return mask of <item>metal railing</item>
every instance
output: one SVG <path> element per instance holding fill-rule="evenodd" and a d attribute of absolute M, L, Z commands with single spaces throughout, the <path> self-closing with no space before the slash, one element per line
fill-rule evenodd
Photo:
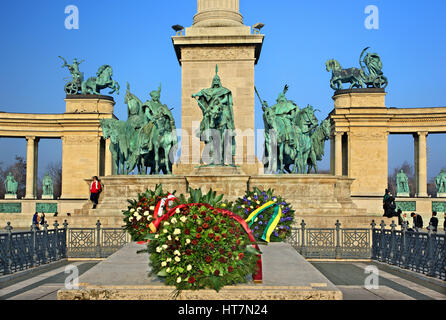
<path fill-rule="evenodd" d="M 0 275 L 9 274 L 49 263 L 55 261 L 68 258 L 106 258 L 121 248 L 130 241 L 130 236 L 121 228 L 102 228 L 99 219 L 96 224 L 96 228 L 69 228 L 66 219 L 61 228 L 57 221 L 54 224 L 54 229 L 48 229 L 49 225 L 45 223 L 42 230 L 38 230 L 35 226 L 31 226 L 31 231 L 13 231 L 10 221 L 5 228 L 6 232 L 0 233 Z"/>
<path fill-rule="evenodd" d="M 56 220 L 54 224 L 54 229 L 48 230 L 49 225 L 45 224 L 43 230 L 39 230 L 34 226 L 28 231 L 12 232 L 13 228 L 9 222 L 5 228 L 6 232 L 0 234 L 0 274 L 8 274 L 45 264 L 51 262 L 66 258 L 66 233 L 67 231 L 65 223 L 63 228 L 59 229 L 59 225 Z"/>
<path fill-rule="evenodd" d="M 68 228 L 67 241 L 68 245 L 67 249 L 69 258 L 106 258 L 121 248 L 126 244 L 130 242 L 130 236 L 123 228 L 102 228 L 99 219 L 96 224 L 96 228 Z"/>
<path fill-rule="evenodd" d="M 337 221 L 334 228 L 306 228 L 306 222 L 302 220 L 300 228 L 291 228 L 291 235 L 287 238 L 287 242 L 291 244 L 299 253 L 306 258 L 317 259 L 370 259 L 371 255 L 371 229 L 367 228 L 341 228 L 341 222 Z"/>
<path fill-rule="evenodd" d="M 401 230 L 396 230 L 396 226 L 394 222 L 390 225 L 391 229 L 385 229 L 386 225 L 382 220 L 380 228 L 376 228 L 376 224 L 372 221 L 372 236 L 373 240 L 372 253 L 372 259 L 428 275 L 429 276 L 446 280 L 446 235 L 434 233 L 431 224 L 426 232 L 420 232 L 416 230 L 409 229 L 406 222 L 403 223 Z"/>

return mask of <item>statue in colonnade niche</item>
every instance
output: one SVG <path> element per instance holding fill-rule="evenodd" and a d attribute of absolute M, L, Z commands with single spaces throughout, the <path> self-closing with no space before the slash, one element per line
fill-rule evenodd
<path fill-rule="evenodd" d="M 409 183 L 407 175 L 406 175 L 402 169 L 401 169 L 399 173 L 396 176 L 397 196 L 401 196 L 408 197 L 409 195 Z"/>
<path fill-rule="evenodd" d="M 437 193 L 437 196 L 446 197 L 446 172 L 443 168 L 435 180 Z"/>
<path fill-rule="evenodd" d="M 170 174 L 172 165 L 169 158 L 172 148 L 177 145 L 176 131 L 174 120 L 170 109 L 165 105 L 160 102 L 161 86 L 157 90 L 150 93 L 152 99 L 144 104 L 138 97 L 130 92 L 130 85 L 127 83 L 127 89 L 125 100 L 128 110 L 128 117 L 127 121 L 121 121 L 114 119 L 101 119 L 101 125 L 105 139 L 111 138 L 110 150 L 115 164 L 116 174 L 129 174 L 137 167 L 138 173 L 144 175 L 150 170 L 150 174 L 157 174 L 161 173 Z"/>
<path fill-rule="evenodd" d="M 198 137 L 202 140 L 209 149 L 209 155 L 211 156 L 210 165 L 233 165 L 236 149 L 234 129 L 235 131 L 233 108 L 233 103 L 232 92 L 228 89 L 222 86 L 220 78 L 218 74 L 218 65 L 216 65 L 215 74 L 210 88 L 203 89 L 191 96 L 196 100 L 203 114 L 203 118 L 200 124 L 199 132 L 197 132 Z"/>
<path fill-rule="evenodd" d="M 388 84 L 388 80 L 384 75 L 382 70 L 383 66 L 380 56 L 376 53 L 368 53 L 364 56 L 365 52 L 370 48 L 366 47 L 362 52 L 359 59 L 360 68 L 355 68 L 343 69 L 338 61 L 334 59 L 330 59 L 325 62 L 327 72 L 332 72 L 332 77 L 330 81 L 330 87 L 334 90 L 338 90 L 343 89 L 342 83 L 350 83 L 349 89 L 356 88 L 362 88 L 365 86 L 369 88 L 386 88 Z"/>
<path fill-rule="evenodd" d="M 42 188 L 43 192 L 42 193 L 42 198 L 44 198 L 53 199 L 54 195 L 53 181 L 49 173 L 46 173 L 46 174 L 43 179 L 42 184 Z"/>
<path fill-rule="evenodd" d="M 17 198 L 18 183 L 15 179 L 11 171 L 9 173 L 4 182 L 5 190 L 5 198 Z"/>
<path fill-rule="evenodd" d="M 318 127 L 318 120 L 314 114 L 316 110 L 310 105 L 301 110 L 294 101 L 286 99 L 286 94 L 289 86 L 285 85 L 284 89 L 279 95 L 274 106 L 269 107 L 267 102 L 261 99 L 257 89 L 255 89 L 257 95 L 262 105 L 265 131 L 265 173 L 295 173 L 304 174 L 305 172 L 310 173 L 313 167 L 317 173 L 317 166 L 316 162 L 323 158 L 324 150 L 324 145 L 329 136 L 329 121 L 324 121 Z"/>

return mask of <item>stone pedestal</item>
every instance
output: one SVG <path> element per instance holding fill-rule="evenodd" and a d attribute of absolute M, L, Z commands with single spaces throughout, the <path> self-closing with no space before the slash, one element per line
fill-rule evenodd
<path fill-rule="evenodd" d="M 255 142 L 254 105 L 255 101 L 254 84 L 254 67 L 259 58 L 263 42 L 264 35 L 252 34 L 249 26 L 243 25 L 243 18 L 239 12 L 238 0 L 222 1 L 199 0 L 193 26 L 185 29 L 185 36 L 176 36 L 172 38 L 177 57 L 182 69 L 182 117 L 181 121 L 182 137 L 181 148 L 182 152 L 179 165 L 174 167 L 174 174 L 191 174 L 194 166 L 200 165 L 202 147 L 198 138 L 194 137 L 202 117 L 202 113 L 196 101 L 191 96 L 202 89 L 210 87 L 215 73 L 215 67 L 218 63 L 220 77 L 223 86 L 231 90 L 233 97 L 234 122 L 236 130 L 236 155 L 235 164 L 241 166 L 245 174 L 258 174 L 261 166 L 255 155 Z"/>
<path fill-rule="evenodd" d="M 373 89 L 366 89 L 338 90 L 333 97 L 335 109 L 331 113 L 333 139 L 335 144 L 333 153 L 335 165 L 335 171 L 337 175 L 342 174 L 354 179 L 351 190 L 353 196 L 381 196 L 387 187 L 388 167 L 388 136 L 387 109 L 385 103 L 386 92 L 382 89 Z M 367 121 L 363 121 L 363 114 L 374 115 Z"/>
<path fill-rule="evenodd" d="M 54 200 L 54 195 L 42 195 L 42 199 L 47 200 Z"/>
<path fill-rule="evenodd" d="M 410 197 L 410 194 L 408 193 L 397 193 L 397 197 Z"/>
<path fill-rule="evenodd" d="M 5 194 L 5 199 L 18 199 L 17 195 L 15 194 Z"/>
<path fill-rule="evenodd" d="M 446 198 L 446 193 L 437 193 L 437 197 L 440 198 Z"/>
<path fill-rule="evenodd" d="M 176 299 L 180 300 L 322 300 L 342 300 L 342 292 L 320 272 L 300 255 L 291 245 L 283 243 L 272 243 L 262 248 L 263 284 L 256 284 L 251 282 L 223 287 L 218 293 L 214 290 L 183 290 Z M 107 259 L 101 262 L 83 274 L 79 279 L 79 289 L 63 289 L 58 291 L 58 300 L 171 300 L 175 287 L 166 285 L 157 277 L 147 275 L 150 270 L 148 265 L 149 257 L 147 253 L 137 254 L 136 252 L 146 247 L 135 243 L 130 243 Z"/>
<path fill-rule="evenodd" d="M 84 179 L 104 175 L 106 170 L 109 175 L 111 164 L 105 161 L 111 162 L 111 156 L 105 156 L 111 152 L 107 149 L 103 153 L 100 149 L 105 149 L 106 143 L 102 136 L 100 124 L 100 119 L 113 117 L 113 108 L 115 103 L 112 97 L 97 95 L 75 95 L 66 97 L 66 113 L 63 115 L 67 118 L 74 118 L 69 129 L 65 131 L 62 137 L 62 192 L 61 199 L 85 199 L 89 198 L 89 187 L 84 181 Z"/>

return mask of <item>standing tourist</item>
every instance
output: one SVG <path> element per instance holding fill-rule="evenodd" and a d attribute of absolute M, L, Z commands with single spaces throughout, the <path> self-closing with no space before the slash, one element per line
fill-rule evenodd
<path fill-rule="evenodd" d="M 96 207 L 98 203 L 99 194 L 101 191 L 101 185 L 97 176 L 95 176 L 94 175 L 93 180 L 90 186 L 90 190 L 91 196 L 90 194 L 90 199 L 93 203 L 93 209 L 96 209 Z"/>
<path fill-rule="evenodd" d="M 38 230 L 40 230 L 39 227 L 39 220 L 40 220 L 38 212 L 34 212 L 36 213 L 33 216 L 33 218 L 32 223 L 34 227 Z"/>
<path fill-rule="evenodd" d="M 44 226 L 46 222 L 45 219 L 45 213 L 42 212 L 42 214 L 40 218 L 40 225 Z"/>
<path fill-rule="evenodd" d="M 439 223 L 437 216 L 437 212 L 435 211 L 433 211 L 432 216 L 430 220 L 430 225 L 432 225 L 432 231 L 437 232 L 438 226 L 438 221 Z"/>
<path fill-rule="evenodd" d="M 411 216 L 413 219 L 413 224 L 416 231 L 418 231 L 418 229 L 422 229 L 423 227 L 423 221 L 421 216 L 420 215 L 413 212 L 412 211 Z"/>

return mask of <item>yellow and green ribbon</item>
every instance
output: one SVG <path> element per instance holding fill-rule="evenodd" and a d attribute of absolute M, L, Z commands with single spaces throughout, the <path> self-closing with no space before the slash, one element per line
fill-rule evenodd
<path fill-rule="evenodd" d="M 275 202 L 271 201 L 269 201 L 263 205 L 252 212 L 245 221 L 247 222 L 250 229 L 255 220 L 258 215 L 265 210 L 273 206 L 276 206 L 274 210 L 274 212 L 265 229 L 261 239 L 267 242 L 270 242 L 270 237 L 274 230 L 277 226 L 279 222 L 282 215 L 282 211 L 280 206 Z"/>

